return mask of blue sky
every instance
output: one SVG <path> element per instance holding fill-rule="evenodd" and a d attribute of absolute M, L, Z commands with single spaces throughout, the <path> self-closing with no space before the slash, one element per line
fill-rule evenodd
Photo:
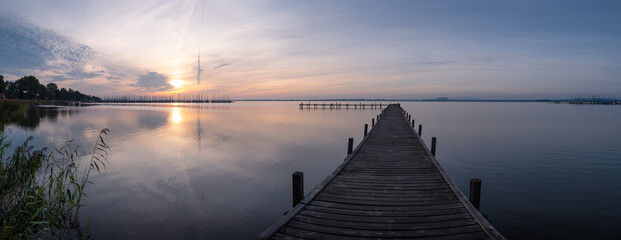
<path fill-rule="evenodd" d="M 44 81 L 79 89 L 83 92 L 100 95 L 131 93 L 203 93 L 228 92 L 236 99 L 253 98 L 428 98 L 432 97 L 502 99 L 555 98 L 574 97 L 579 94 L 621 94 L 621 2 L 615 1 L 210 1 L 206 0 L 166 1 L 15 1 L 1 0 L 0 6 L 0 73 L 10 80 L 32 74 Z M 197 62 L 200 51 L 200 77 Z"/>

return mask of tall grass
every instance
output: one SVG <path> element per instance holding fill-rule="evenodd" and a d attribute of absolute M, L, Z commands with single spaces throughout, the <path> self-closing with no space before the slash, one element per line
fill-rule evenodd
<path fill-rule="evenodd" d="M 99 174 L 105 171 L 109 147 L 104 140 L 104 136 L 109 133 L 109 129 L 101 129 L 91 156 L 88 162 L 81 162 L 77 150 L 79 146 L 73 146 L 72 141 L 67 141 L 63 146 L 48 153 L 46 148 L 36 150 L 29 144 L 30 138 L 21 145 L 15 148 L 12 154 L 7 153 L 11 144 L 0 130 L 0 239 L 19 239 L 42 238 L 62 239 L 83 238 L 89 238 L 88 229 L 90 222 L 85 227 L 79 223 L 79 211 L 86 196 L 85 191 L 86 186 L 93 183 L 89 178 L 92 172 Z"/>

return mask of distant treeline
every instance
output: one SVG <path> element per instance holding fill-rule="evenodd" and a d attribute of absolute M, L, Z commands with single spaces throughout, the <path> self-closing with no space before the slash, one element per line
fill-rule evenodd
<path fill-rule="evenodd" d="M 58 89 L 58 86 L 54 83 L 50 83 L 46 85 L 41 84 L 37 78 L 33 76 L 25 76 L 13 82 L 7 81 L 5 83 L 3 76 L 0 74 L 0 93 L 4 94 L 6 98 L 13 99 L 32 99 L 55 100 L 66 100 L 90 102 L 97 102 L 102 100 L 98 97 L 84 94 L 79 91 L 75 91 L 70 88 L 68 90 L 64 88 Z"/>

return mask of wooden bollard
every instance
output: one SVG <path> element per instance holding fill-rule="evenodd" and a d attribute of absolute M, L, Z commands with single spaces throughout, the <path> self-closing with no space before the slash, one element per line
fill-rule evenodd
<path fill-rule="evenodd" d="M 302 172 L 297 171 L 292 174 L 292 189 L 293 187 L 292 196 L 292 204 L 294 208 L 303 198 L 304 196 L 304 187 L 303 176 L 303 172 Z"/>
<path fill-rule="evenodd" d="M 481 180 L 476 178 L 470 180 L 470 185 L 469 200 L 477 210 L 479 210 L 480 204 L 481 184 Z"/>
<path fill-rule="evenodd" d="M 434 157 L 436 156 L 436 137 L 432 137 L 431 148 L 431 152 Z"/>
<path fill-rule="evenodd" d="M 422 125 L 419 125 L 419 127 L 418 131 L 419 137 L 422 136 Z"/>
<path fill-rule="evenodd" d="M 372 122 L 372 126 L 373 128 L 375 124 L 375 120 L 373 117 Z"/>
<path fill-rule="evenodd" d="M 415 122 L 414 118 L 411 122 L 412 129 L 413 128 L 415 128 Z"/>
<path fill-rule="evenodd" d="M 364 135 L 366 138 L 368 131 L 368 124 L 365 124 L 364 131 Z"/>
<path fill-rule="evenodd" d="M 353 151 L 353 138 L 349 138 L 348 141 L 348 148 L 347 153 L 348 155 L 352 153 Z"/>
<path fill-rule="evenodd" d="M 411 121 L 411 115 L 408 115 L 408 121 Z"/>

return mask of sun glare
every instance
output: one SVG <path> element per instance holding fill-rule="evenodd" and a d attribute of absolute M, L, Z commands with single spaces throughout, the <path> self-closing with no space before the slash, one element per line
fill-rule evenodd
<path fill-rule="evenodd" d="M 168 83 L 174 87 L 174 88 L 178 88 L 182 86 L 185 83 L 181 80 L 177 79 L 174 79 L 170 82 Z"/>

